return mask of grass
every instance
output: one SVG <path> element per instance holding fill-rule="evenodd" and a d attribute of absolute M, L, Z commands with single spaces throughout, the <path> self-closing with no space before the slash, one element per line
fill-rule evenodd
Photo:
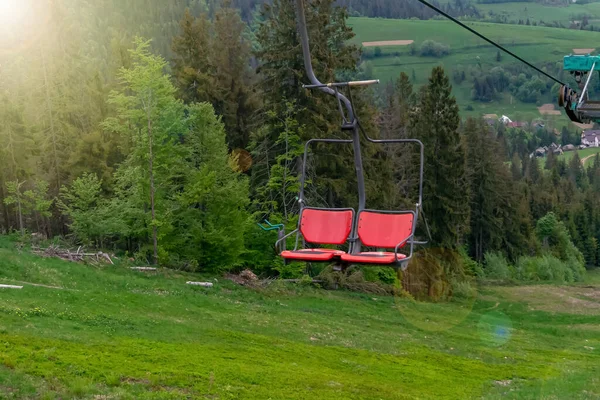
<path fill-rule="evenodd" d="M 476 4 L 477 8 L 487 14 L 505 15 L 508 21 L 518 21 L 520 18 L 524 22 L 529 18 L 531 22 L 538 22 L 542 21 L 549 23 L 556 21 L 561 22 L 564 26 L 569 26 L 572 20 L 581 20 L 581 14 L 587 14 L 591 25 L 596 25 L 600 17 L 600 3 L 597 2 L 585 4 L 579 4 L 575 3 L 566 5 L 554 6 L 531 2 L 515 2 L 513 3 Z"/>
<path fill-rule="evenodd" d="M 497 49 L 449 20 L 402 20 L 355 17 L 348 20 L 356 35 L 354 43 L 367 41 L 413 39 L 417 48 L 425 40 L 430 39 L 450 46 L 451 54 L 441 58 L 410 56 L 408 46 L 390 46 L 382 47 L 382 56 L 372 60 L 375 77 L 384 82 L 394 79 L 402 72 L 415 77 L 415 84 L 420 85 L 426 83 L 432 68 L 438 65 L 443 65 L 450 77 L 457 66 L 479 68 L 479 64 L 485 69 L 519 62 L 505 53 L 500 62 L 496 61 Z M 573 48 L 595 48 L 600 40 L 600 32 L 594 32 L 530 26 L 472 22 L 468 25 L 517 54 L 533 63 L 551 62 L 562 63 L 563 56 L 571 53 Z M 471 100 L 472 83 L 468 79 L 460 85 L 454 85 L 453 92 L 464 116 L 492 113 L 509 116 L 514 120 L 531 120 L 535 118 L 552 119 L 558 127 L 571 124 L 565 114 L 555 118 L 540 115 L 536 104 L 524 104 L 505 92 L 500 100 L 489 103 L 482 103 Z M 467 106 L 471 106 L 473 110 L 467 112 Z M 400 56 L 393 55 L 396 52 L 401 52 Z"/>
<path fill-rule="evenodd" d="M 587 148 L 585 149 L 565 152 L 561 155 L 557 156 L 557 159 L 564 159 L 567 163 L 574 156 L 577 151 L 579 156 L 582 160 L 585 159 L 584 166 L 590 166 L 593 162 L 594 156 L 598 153 L 600 153 L 600 148 Z M 540 165 L 545 165 L 546 157 L 541 157 L 537 159 Z"/>
<path fill-rule="evenodd" d="M 98 399 L 166 399 L 195 398 L 222 399 L 445 399 L 554 398 L 587 399 L 600 397 L 600 341 L 597 325 L 599 311 L 590 305 L 600 303 L 593 290 L 580 285 L 560 287 L 564 302 L 552 301 L 552 308 L 539 308 L 553 292 L 551 285 L 511 288 L 479 287 L 477 298 L 447 303 L 417 303 L 407 299 L 283 285 L 277 282 L 263 290 L 244 289 L 222 278 L 166 271 L 153 274 L 135 273 L 122 266 L 95 267 L 21 254 L 0 238 L 0 283 L 28 282 L 63 288 L 59 289 L 25 284 L 22 290 L 0 289 L 0 398 L 44 399 L 73 398 Z M 216 284 L 211 290 L 184 284 L 188 280 L 211 280 Z M 575 300 L 586 311 L 576 313 L 561 305 Z M 600 286 L 600 274 L 592 272 L 586 285 Z"/>

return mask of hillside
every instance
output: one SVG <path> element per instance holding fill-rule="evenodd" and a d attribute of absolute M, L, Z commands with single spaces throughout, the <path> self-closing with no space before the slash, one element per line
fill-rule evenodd
<path fill-rule="evenodd" d="M 425 83 L 433 66 L 443 65 L 450 77 L 458 67 L 462 70 L 473 68 L 486 71 L 498 66 L 506 67 L 514 64 L 518 61 L 506 54 L 497 62 L 497 49 L 450 21 L 440 20 L 400 20 L 365 18 L 350 18 L 349 23 L 356 34 L 354 43 L 394 40 L 412 40 L 417 48 L 426 40 L 432 40 L 450 47 L 450 54 L 439 58 L 410 55 L 410 46 L 380 46 L 381 56 L 369 60 L 373 66 L 373 75 L 385 82 L 396 78 L 402 70 L 415 78 L 418 85 Z M 531 62 L 536 64 L 551 63 L 562 63 L 563 56 L 573 52 L 573 48 L 595 48 L 600 40 L 600 32 L 593 32 L 533 26 L 471 22 L 470 26 Z M 532 103 L 523 103 L 507 92 L 503 92 L 500 99 L 488 103 L 472 100 L 473 81 L 468 78 L 459 84 L 454 83 L 454 92 L 464 115 L 501 114 L 508 115 L 514 120 L 538 118 L 542 116 L 538 110 L 540 104 Z M 562 112 L 560 116 L 543 116 L 547 119 L 555 119 L 558 126 L 570 124 L 568 119 Z M 549 94 L 544 98 L 544 102 L 552 102 L 553 98 Z M 471 111 L 467 110 L 468 106 L 473 107 Z"/>
<path fill-rule="evenodd" d="M 598 317 L 600 313 L 600 275 L 591 273 L 585 286 L 479 287 L 477 298 L 443 304 L 415 303 L 406 299 L 287 286 L 276 281 L 264 290 L 242 288 L 223 278 L 165 271 L 153 274 L 136 273 L 122 266 L 95 267 L 32 256 L 16 250 L 4 240 L 0 250 L 0 283 L 23 285 L 22 290 L 0 289 L 0 398 L 161 399 L 202 398 L 277 399 L 433 399 L 560 398 L 583 399 L 600 392 Z M 204 289 L 184 284 L 188 279 L 214 281 L 214 289 Z"/>
<path fill-rule="evenodd" d="M 488 4 L 478 3 L 474 5 L 489 18 L 501 18 L 508 22 L 514 22 L 523 21 L 525 24 L 528 18 L 531 23 L 543 23 L 548 24 L 556 22 L 561 24 L 565 27 L 569 27 L 575 21 L 581 21 L 585 15 L 587 17 L 590 25 L 599 28 L 600 12 L 600 2 L 593 2 L 585 4 L 572 3 L 567 5 L 551 5 L 533 2 L 507 2 L 503 3 Z"/>

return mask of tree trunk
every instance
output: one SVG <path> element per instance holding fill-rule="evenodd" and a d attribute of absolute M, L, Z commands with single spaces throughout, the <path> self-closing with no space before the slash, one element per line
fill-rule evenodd
<path fill-rule="evenodd" d="M 52 147 L 54 166 L 55 171 L 56 175 L 57 191 L 61 188 L 61 184 L 58 161 L 57 141 L 53 117 L 52 105 L 50 99 L 50 89 L 48 80 L 47 76 L 47 72 L 45 59 L 43 51 L 42 52 L 43 72 L 45 89 L 46 91 L 46 100 L 49 118 L 50 130 L 51 137 L 52 143 Z"/>
<path fill-rule="evenodd" d="M 2 213 L 4 226 L 0 226 L 8 232 L 10 229 L 11 224 L 7 206 L 4 203 L 5 196 L 4 189 L 4 177 L 2 173 L 2 171 L 0 171 L 0 206 L 2 209 Z"/>
<path fill-rule="evenodd" d="M 153 170 L 153 151 L 152 128 L 152 121 L 148 113 L 148 129 L 149 151 L 149 169 L 150 191 L 150 197 L 151 213 L 152 225 L 153 247 L 153 252 L 154 264 L 158 264 L 158 257 L 157 234 L 157 227 L 155 223 L 155 198 L 154 200 L 155 192 Z"/>
<path fill-rule="evenodd" d="M 18 198 L 17 202 L 17 206 L 19 223 L 19 228 L 22 236 L 24 233 L 23 222 L 22 213 L 21 202 L 19 198 Z M 20 190 L 18 186 L 16 190 Z"/>

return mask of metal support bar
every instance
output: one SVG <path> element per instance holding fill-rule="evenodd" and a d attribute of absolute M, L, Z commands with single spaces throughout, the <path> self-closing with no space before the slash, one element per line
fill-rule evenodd
<path fill-rule="evenodd" d="M 596 63 L 595 61 L 592 65 L 590 70 L 588 76 L 581 94 L 577 105 L 578 107 L 583 103 L 584 97 L 585 99 L 587 93 L 587 89 L 593 73 Z"/>
<path fill-rule="evenodd" d="M 363 81 L 357 81 L 341 82 L 337 82 L 322 84 L 302 85 L 303 88 L 311 88 L 334 87 L 357 86 L 368 86 L 374 84 L 379 84 L 381 80 L 367 80 Z"/>
<path fill-rule="evenodd" d="M 348 98 L 339 93 L 336 94 L 333 90 L 320 82 L 315 75 L 312 65 L 307 28 L 304 6 L 304 0 L 296 0 L 297 7 L 298 27 L 299 34 L 303 52 L 303 56 L 305 68 L 308 77 L 312 84 L 319 88 L 322 91 L 328 94 L 338 97 L 345 105 L 348 112 L 348 116 L 351 121 L 354 119 L 354 115 L 352 106 Z"/>

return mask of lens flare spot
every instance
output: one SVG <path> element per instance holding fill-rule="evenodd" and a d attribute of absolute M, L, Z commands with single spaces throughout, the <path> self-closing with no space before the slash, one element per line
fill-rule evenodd
<path fill-rule="evenodd" d="M 492 346 L 501 346 L 507 343 L 512 338 L 512 323 L 509 317 L 501 312 L 497 311 L 485 314 L 481 317 L 478 325 L 478 329 L 481 340 L 485 343 Z"/>

